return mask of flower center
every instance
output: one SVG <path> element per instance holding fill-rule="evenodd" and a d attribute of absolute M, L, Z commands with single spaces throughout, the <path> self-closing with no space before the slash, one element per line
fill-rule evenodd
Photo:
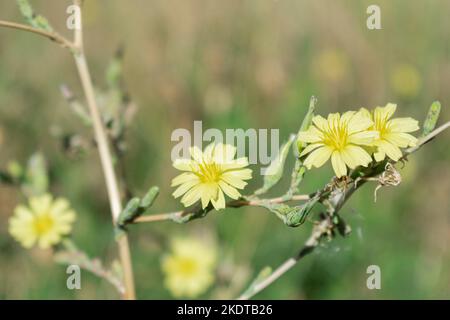
<path fill-rule="evenodd" d="M 34 225 L 35 231 L 38 235 L 42 235 L 47 233 L 54 225 L 54 221 L 52 217 L 48 214 L 43 215 L 35 218 Z"/>
<path fill-rule="evenodd" d="M 341 126 L 338 120 L 336 122 L 329 125 L 328 130 L 327 130 L 323 132 L 324 136 L 324 144 L 329 146 L 337 150 L 342 150 L 347 144 L 348 134 L 346 126 Z"/>
<path fill-rule="evenodd" d="M 180 258 L 178 268 L 179 268 L 179 272 L 185 276 L 189 276 L 195 273 L 197 269 L 197 264 L 195 260 L 191 258 L 187 257 L 182 257 L 184 258 Z"/>
<path fill-rule="evenodd" d="M 204 163 L 199 164 L 198 173 L 198 175 L 200 179 L 203 183 L 217 183 L 220 179 L 221 174 L 221 170 L 219 166 L 217 164 L 213 163 L 208 163 L 202 162 Z"/>
<path fill-rule="evenodd" d="M 374 130 L 379 132 L 380 139 L 382 139 L 383 136 L 388 133 L 389 129 L 387 125 L 388 120 L 387 115 L 383 117 L 377 116 L 379 117 L 374 117 L 374 123 L 373 128 Z"/>

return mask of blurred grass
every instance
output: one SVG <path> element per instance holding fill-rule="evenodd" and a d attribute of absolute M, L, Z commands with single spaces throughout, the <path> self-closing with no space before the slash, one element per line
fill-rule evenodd
<path fill-rule="evenodd" d="M 154 208 L 155 212 L 179 209 L 181 204 L 171 198 L 170 180 L 176 173 L 170 164 L 171 132 L 178 127 L 192 129 L 194 120 L 203 120 L 203 128 L 279 128 L 281 137 L 297 131 L 311 95 L 319 97 L 319 113 L 382 105 L 388 102 L 398 103 L 398 114 L 422 120 L 432 100 L 440 100 L 443 106 L 442 119 L 449 120 L 450 44 L 450 22 L 447 16 L 449 1 L 378 1 L 382 11 L 382 31 L 369 31 L 366 27 L 366 9 L 370 1 L 231 0 L 227 1 L 137 0 L 88 0 L 85 9 L 86 46 L 96 86 L 104 86 L 103 73 L 108 61 L 120 44 L 125 48 L 125 75 L 130 94 L 139 107 L 138 115 L 128 133 L 128 152 L 124 160 L 131 191 L 140 195 L 151 185 L 159 185 L 162 193 Z M 365 186 L 342 211 L 354 230 L 349 239 L 340 239 L 323 247 L 258 296 L 263 299 L 284 298 L 375 298 L 449 298 L 450 237 L 449 210 L 450 173 L 448 169 L 450 143 L 447 134 L 428 145 L 405 165 L 401 186 L 380 189 L 377 203 L 373 202 L 373 185 Z M 49 41 L 17 31 L 0 29 L 0 167 L 4 168 L 12 158 L 24 162 L 35 150 L 42 150 L 50 161 L 53 193 L 69 198 L 79 215 L 74 234 L 76 242 L 90 254 L 111 260 L 115 255 L 108 204 L 96 150 L 92 150 L 79 160 L 69 159 L 61 153 L 60 142 L 52 137 L 51 128 L 57 126 L 89 137 L 89 133 L 69 111 L 58 91 L 60 83 L 67 83 L 81 96 L 80 85 L 69 55 Z M 132 227 L 131 240 L 139 298 L 171 298 L 164 288 L 159 262 L 172 235 L 209 232 L 220 242 L 223 263 L 219 287 L 225 288 L 241 269 L 250 277 L 267 265 L 275 267 L 296 251 L 309 232 L 310 224 L 291 230 L 261 209 L 244 208 L 209 214 L 207 218 L 184 225 L 164 223 Z M 0 298 L 63 298 L 117 298 L 109 284 L 83 272 L 82 291 L 68 291 L 65 285 L 65 267 L 52 264 L 49 254 L 37 250 L 25 251 L 7 234 L 7 221 L 17 203 L 25 201 L 14 188 L 0 186 Z M 34 0 L 37 11 L 47 16 L 55 28 L 65 33 L 65 9 L 70 1 L 49 2 Z M 321 186 L 332 174 L 328 168 L 311 172 L 302 186 L 302 192 L 310 192 Z M 372 264 L 380 265 L 382 272 L 382 290 L 369 291 L 366 287 L 366 267 Z M 0 3 L 0 19 L 22 21 L 12 0 Z M 281 194 L 288 183 L 287 178 L 272 194 Z"/>

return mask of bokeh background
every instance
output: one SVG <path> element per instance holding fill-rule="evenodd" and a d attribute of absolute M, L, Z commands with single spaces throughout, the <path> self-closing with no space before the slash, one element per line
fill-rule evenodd
<path fill-rule="evenodd" d="M 139 109 L 127 132 L 127 151 L 123 162 L 128 186 L 133 194 L 142 195 L 150 185 L 159 185 L 162 193 L 151 212 L 173 211 L 181 208 L 181 203 L 171 198 L 170 180 L 178 173 L 170 166 L 171 134 L 175 128 L 192 129 L 194 120 L 202 120 L 204 128 L 279 128 L 282 138 L 297 131 L 311 95 L 319 97 L 318 112 L 322 114 L 362 107 L 372 107 L 392 102 L 398 103 L 398 115 L 423 119 L 431 103 L 438 99 L 443 105 L 441 122 L 449 119 L 450 47 L 450 1 L 376 1 L 381 8 L 382 30 L 367 30 L 366 9 L 373 1 L 230 0 L 224 1 L 190 0 L 85 0 L 85 33 L 86 49 L 95 84 L 99 89 L 106 86 L 104 74 L 109 61 L 119 46 L 124 49 L 124 75 L 129 94 Z M 412 157 L 401 171 L 403 181 L 400 186 L 380 189 L 376 204 L 373 198 L 374 185 L 365 185 L 341 211 L 354 231 L 348 239 L 339 238 L 321 248 L 256 297 L 266 299 L 386 299 L 450 298 L 450 152 L 450 136 L 446 133 Z M 5 170 L 12 159 L 24 164 L 34 152 L 41 151 L 48 160 L 52 193 L 68 198 L 78 213 L 74 234 L 75 242 L 91 256 L 101 256 L 108 264 L 116 254 L 108 204 L 97 152 L 91 147 L 75 157 L 63 152 L 58 132 L 77 133 L 89 141 L 90 132 L 69 109 L 58 88 L 64 82 L 81 98 L 82 93 L 73 62 L 69 54 L 48 40 L 15 30 L 0 29 L 0 169 Z M 215 284 L 202 298 L 235 298 L 264 266 L 275 267 L 297 251 L 309 233 L 311 223 L 290 229 L 269 213 L 257 208 L 242 208 L 210 213 L 206 218 L 183 225 L 166 222 L 133 226 L 130 234 L 138 298 L 172 298 L 164 286 L 160 263 L 172 237 L 207 235 L 218 243 L 220 260 Z M 65 267 L 52 262 L 51 253 L 37 249 L 25 250 L 7 233 L 7 222 L 17 204 L 26 201 L 18 188 L 1 184 L 0 189 L 0 299 L 59 299 L 118 298 L 113 288 L 106 282 L 87 273 L 82 273 L 82 290 L 67 290 Z M 65 25 L 67 1 L 30 1 L 39 13 L 44 14 L 61 33 L 71 36 Z M 313 191 L 331 178 L 332 170 L 328 167 L 310 172 L 301 187 L 303 192 Z M 366 268 L 373 264 L 379 265 L 382 273 L 382 290 L 368 290 Z M 0 1 L 0 19 L 23 22 L 14 1 Z M 289 182 L 285 178 L 269 195 L 275 196 L 283 193 Z M 247 193 L 255 189 L 261 182 L 259 176 L 248 186 Z"/>

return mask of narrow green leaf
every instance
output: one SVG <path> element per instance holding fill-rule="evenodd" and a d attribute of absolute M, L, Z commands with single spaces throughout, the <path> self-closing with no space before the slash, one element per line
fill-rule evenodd
<path fill-rule="evenodd" d="M 308 110 L 302 122 L 299 132 L 305 131 L 310 127 L 314 113 L 317 102 L 317 98 L 313 96 L 312 95 L 309 105 Z M 296 147 L 297 147 L 295 151 L 296 153 L 300 154 L 302 150 L 305 146 L 306 144 L 303 142 L 297 139 Z"/>
<path fill-rule="evenodd" d="M 45 159 L 43 155 L 39 152 L 33 154 L 28 161 L 25 174 L 23 186 L 24 192 L 30 195 L 39 195 L 43 194 L 48 191 L 49 182 L 47 168 L 47 164 Z"/>
<path fill-rule="evenodd" d="M 128 222 L 134 220 L 139 214 L 139 209 L 141 201 L 139 198 L 135 197 L 130 200 L 125 207 L 125 208 L 120 214 L 118 218 L 117 223 L 120 227 L 124 225 Z"/>
<path fill-rule="evenodd" d="M 282 146 L 276 158 L 271 163 L 265 172 L 263 186 L 259 189 L 255 191 L 254 195 L 260 195 L 266 192 L 270 189 L 277 183 L 279 182 L 282 176 L 284 169 L 286 159 L 289 152 L 290 147 L 296 136 L 291 135 L 290 139 L 285 143 Z"/>
<path fill-rule="evenodd" d="M 440 114 L 441 106 L 441 105 L 439 101 L 434 101 L 436 102 L 433 102 L 429 109 L 428 113 L 423 126 L 423 134 L 421 135 L 425 136 L 432 132 L 434 129 L 438 120 Z"/>
<path fill-rule="evenodd" d="M 139 206 L 142 208 L 148 209 L 152 205 L 159 194 L 159 187 L 155 186 L 154 186 L 149 189 L 149 190 L 144 196 L 140 202 Z"/>
<path fill-rule="evenodd" d="M 109 64 L 106 70 L 106 81 L 110 89 L 115 89 L 120 86 L 120 82 L 122 77 L 122 68 L 123 54 L 123 50 L 119 49 L 109 63 Z"/>

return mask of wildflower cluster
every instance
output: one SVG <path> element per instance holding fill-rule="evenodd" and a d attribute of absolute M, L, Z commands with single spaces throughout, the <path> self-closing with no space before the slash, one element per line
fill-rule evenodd
<path fill-rule="evenodd" d="M 367 167 L 373 161 L 382 161 L 387 157 L 395 161 L 399 160 L 402 155 L 400 148 L 412 147 L 417 143 L 417 139 L 408 133 L 419 130 L 418 121 L 411 118 L 397 118 L 391 119 L 396 109 L 396 104 L 389 103 L 384 107 L 377 107 L 372 111 L 362 108 L 358 111 L 348 111 L 341 115 L 337 113 L 329 114 L 326 119 L 318 115 L 313 117 L 311 126 L 305 131 L 301 131 L 298 135 L 298 140 L 308 144 L 301 152 L 300 157 L 306 156 L 304 164 L 308 169 L 321 167 L 331 158 L 332 166 L 337 177 L 347 176 L 348 168 L 353 169 L 359 166 Z"/>

